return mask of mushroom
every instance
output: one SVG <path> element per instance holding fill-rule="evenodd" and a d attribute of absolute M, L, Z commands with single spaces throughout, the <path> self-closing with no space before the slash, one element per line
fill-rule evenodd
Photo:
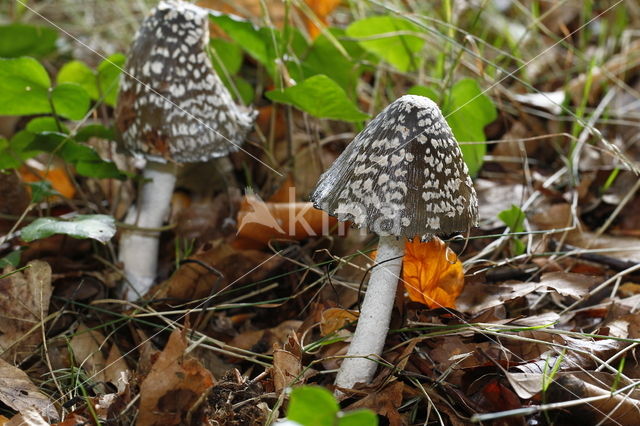
<path fill-rule="evenodd" d="M 116 122 L 124 147 L 136 157 L 147 161 L 143 173 L 144 182 L 138 195 L 137 208 L 130 210 L 125 221 L 149 230 L 126 231 L 120 239 L 120 260 L 124 263 L 125 277 L 134 289 L 128 293 L 130 300 L 145 293 L 155 281 L 157 265 L 159 232 L 150 230 L 159 228 L 167 216 L 176 178 L 177 163 L 206 161 L 224 156 L 238 149 L 253 125 L 256 113 L 246 108 L 237 106 L 214 70 L 205 49 L 209 41 L 208 12 L 204 9 L 183 1 L 166 1 L 158 4 L 144 20 L 133 41 L 122 78 L 116 112 Z"/>
<path fill-rule="evenodd" d="M 360 132 L 333 164 L 321 177 L 311 198 L 315 206 L 343 221 L 349 220 L 358 228 L 365 227 L 380 236 L 375 266 L 372 270 L 356 328 L 345 359 L 338 372 L 335 384 L 340 388 L 352 388 L 357 382 L 368 383 L 372 379 L 386 339 L 402 263 L 406 238 L 418 237 L 427 240 L 434 235 L 466 231 L 477 224 L 477 198 L 459 147 L 438 106 L 427 97 L 406 95 L 391 103 Z"/>

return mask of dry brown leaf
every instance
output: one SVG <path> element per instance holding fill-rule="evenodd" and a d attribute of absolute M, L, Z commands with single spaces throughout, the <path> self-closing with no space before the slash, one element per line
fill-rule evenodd
<path fill-rule="evenodd" d="M 328 308 L 322 312 L 322 317 L 320 325 L 321 335 L 326 336 L 343 328 L 349 323 L 355 322 L 358 318 L 358 312 L 341 308 Z"/>
<path fill-rule="evenodd" d="M 105 376 L 104 372 L 107 364 L 105 357 L 101 351 L 101 349 L 105 343 L 106 339 L 104 335 L 99 330 L 91 330 L 84 324 L 80 324 L 69 343 L 73 353 L 76 365 L 84 369 L 95 382 L 105 382 Z"/>
<path fill-rule="evenodd" d="M 268 277 L 282 262 L 281 258 L 256 250 L 239 250 L 221 241 L 213 242 L 213 247 L 189 257 L 210 266 L 220 271 L 224 275 L 221 279 L 210 270 L 196 263 L 184 263 L 171 277 L 157 288 L 150 291 L 158 298 L 166 298 L 182 300 L 194 300 L 206 297 L 231 283 L 238 287 L 246 283 L 258 282 Z"/>
<path fill-rule="evenodd" d="M 400 382 L 394 382 L 385 387 L 380 391 L 371 393 L 364 398 L 350 405 L 347 409 L 368 408 L 380 415 L 387 417 L 390 426 L 400 426 L 404 423 L 398 409 L 402 403 L 403 395 L 404 383 Z"/>
<path fill-rule="evenodd" d="M 302 367 L 300 357 L 286 350 L 280 349 L 275 349 L 273 355 L 273 361 L 272 376 L 276 393 L 289 386 L 295 381 L 301 380 L 300 374 L 302 370 Z"/>
<path fill-rule="evenodd" d="M 3 403 L 22 414 L 26 415 L 29 409 L 33 409 L 38 413 L 51 421 L 55 421 L 59 418 L 54 406 L 50 400 L 43 394 L 39 391 L 38 387 L 33 384 L 25 372 L 1 359 L 0 360 L 0 399 Z"/>
<path fill-rule="evenodd" d="M 22 412 L 13 417 L 12 417 L 10 421 L 6 423 L 6 426 L 48 426 L 51 424 L 45 420 L 33 407 L 26 407 Z"/>
<path fill-rule="evenodd" d="M 104 371 L 105 381 L 112 383 L 120 390 L 121 384 L 123 380 L 127 380 L 130 375 L 130 370 L 129 370 L 123 355 L 115 344 L 113 344 L 110 349 L 106 362 L 106 366 Z"/>
<path fill-rule="evenodd" d="M 416 238 L 411 242 L 407 242 L 405 254 L 403 261 L 403 270 L 402 277 L 407 291 L 411 300 L 424 304 L 432 308 L 447 307 L 454 307 L 456 299 L 460 294 L 464 286 L 464 274 L 461 263 L 454 252 L 439 238 L 435 237 L 430 241 L 425 243 Z"/>
<path fill-rule="evenodd" d="M 604 388 L 581 380 L 571 375 L 562 375 L 552 382 L 546 392 L 546 402 L 553 403 L 596 397 L 603 398 L 592 400 L 587 404 L 581 404 L 562 410 L 558 410 L 562 420 L 555 420 L 560 424 L 607 424 L 629 426 L 636 426 L 640 417 L 640 400 L 631 398 L 625 393 L 612 395 L 610 387 Z"/>
<path fill-rule="evenodd" d="M 52 291 L 51 282 L 51 267 L 45 262 L 36 260 L 29 263 L 23 271 L 17 272 L 0 280 L 0 358 L 12 362 L 21 361 L 35 352 L 37 347 L 42 341 L 42 334 L 38 327 L 43 319 L 47 314 Z M 7 267 L 4 271 L 4 275 L 12 272 L 13 268 Z"/>
<path fill-rule="evenodd" d="M 588 293 L 590 289 L 594 287 L 603 280 L 601 278 L 583 274 L 562 272 L 558 272 L 545 273 L 541 276 L 540 285 L 551 288 L 561 295 L 571 297 L 575 299 L 579 299 Z"/>
<path fill-rule="evenodd" d="M 489 308 L 494 307 L 538 291 L 548 291 L 553 290 L 561 295 L 578 299 L 582 297 L 602 279 L 600 278 L 582 274 L 559 272 L 544 273 L 539 282 L 493 284 L 485 283 L 470 283 L 464 290 L 458 299 L 457 304 L 458 309 L 464 312 L 477 313 Z"/>
<path fill-rule="evenodd" d="M 187 347 L 187 341 L 179 330 L 175 330 L 171 335 L 164 349 L 153 364 L 149 373 L 140 386 L 140 404 L 137 425 L 142 426 L 153 425 L 162 426 L 185 424 L 187 414 L 201 398 L 214 384 L 214 380 L 210 372 L 203 367 L 198 360 L 184 354 Z"/>

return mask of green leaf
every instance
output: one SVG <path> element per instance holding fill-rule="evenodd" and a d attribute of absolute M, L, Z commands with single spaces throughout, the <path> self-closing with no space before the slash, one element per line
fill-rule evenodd
<path fill-rule="evenodd" d="M 439 97 L 435 90 L 430 87 L 418 85 L 416 85 L 408 89 L 407 94 L 423 96 L 428 98 L 437 103 L 439 102 Z"/>
<path fill-rule="evenodd" d="M 128 175 L 118 169 L 114 163 L 104 160 L 98 155 L 94 149 L 87 145 L 78 142 L 67 135 L 56 132 L 43 132 L 36 135 L 29 144 L 27 148 L 33 150 L 48 152 L 57 155 L 75 167 L 78 174 L 89 177 L 98 178 L 113 178 L 123 180 Z"/>
<path fill-rule="evenodd" d="M 106 127 L 100 124 L 90 124 L 79 129 L 76 134 L 74 139 L 79 142 L 87 142 L 90 138 L 95 137 L 103 139 L 115 141 L 116 139 L 115 129 Z"/>
<path fill-rule="evenodd" d="M 510 209 L 504 210 L 498 214 L 498 218 L 504 222 L 506 226 L 508 226 L 511 232 L 523 232 L 524 228 L 523 223 L 524 223 L 525 215 L 524 213 L 518 206 L 512 205 Z"/>
<path fill-rule="evenodd" d="M 333 426 L 336 415 L 339 410 L 339 406 L 332 394 L 327 389 L 317 386 L 304 386 L 293 389 L 287 413 L 287 418 L 306 426 Z"/>
<path fill-rule="evenodd" d="M 347 121 L 361 121 L 367 119 L 368 115 L 360 111 L 352 101 L 347 96 L 344 90 L 336 83 L 325 75 L 320 74 L 309 78 L 294 86 L 288 88 L 282 91 L 273 90 L 266 93 L 267 98 L 277 102 L 288 104 L 292 105 L 316 117 Z"/>
<path fill-rule="evenodd" d="M 240 97 L 244 104 L 251 104 L 253 100 L 255 95 L 255 91 L 253 86 L 246 80 L 238 76 L 234 77 L 234 83 L 240 95 Z"/>
<path fill-rule="evenodd" d="M 486 138 L 483 127 L 497 119 L 497 111 L 490 98 L 484 94 L 475 80 L 467 78 L 459 81 L 452 87 L 449 101 L 445 109 L 444 114 L 458 142 L 484 142 Z M 462 153 L 471 175 L 475 176 L 482 166 L 486 148 L 486 144 L 461 144 Z"/>
<path fill-rule="evenodd" d="M 407 32 L 418 33 L 422 32 L 421 28 L 403 19 L 391 16 L 376 16 L 356 21 L 347 27 L 346 32 L 348 36 L 365 40 L 359 40 L 359 44 L 366 50 L 378 56 L 403 72 L 416 69 L 419 63 L 419 54 L 425 43 L 424 39 L 415 35 L 407 34 Z"/>
<path fill-rule="evenodd" d="M 75 83 L 61 83 L 52 90 L 51 95 L 52 102 L 55 109 L 55 113 L 61 116 L 74 120 L 79 120 L 83 118 L 89 109 L 90 103 L 90 98 L 88 93 L 79 85 Z"/>
<path fill-rule="evenodd" d="M 48 117 L 37 117 L 29 121 L 25 127 L 25 129 L 33 133 L 48 132 L 57 132 L 61 130 L 63 133 L 68 133 L 68 129 L 60 123 L 61 129 L 58 126 L 59 124 L 54 117 L 46 116 Z"/>
<path fill-rule="evenodd" d="M 50 218 L 39 218 L 21 230 L 21 237 L 24 241 L 29 242 L 51 236 L 57 234 L 63 234 L 82 239 L 89 238 L 105 243 L 111 239 L 115 234 L 116 230 L 114 217 L 105 215 L 80 215 L 67 221 Z"/>
<path fill-rule="evenodd" d="M 48 92 L 51 82 L 45 68 L 34 58 L 23 57 L 14 59 L 0 59 L 0 115 L 27 115 L 45 113 L 51 113 L 51 108 L 49 102 Z"/>
<path fill-rule="evenodd" d="M 82 61 L 75 60 L 67 63 L 59 70 L 57 77 L 57 84 L 66 83 L 75 83 L 82 86 L 92 99 L 98 99 L 99 95 L 99 90 L 98 90 L 96 73 Z"/>
<path fill-rule="evenodd" d="M 126 61 L 126 56 L 120 53 L 116 53 L 108 57 L 99 64 L 97 70 L 97 83 L 99 92 L 103 97 L 103 101 L 110 106 L 115 106 L 117 98 L 121 73 Z"/>
<path fill-rule="evenodd" d="M 31 158 L 38 154 L 40 151 L 29 149 L 29 145 L 34 141 L 35 134 L 27 130 L 18 131 L 8 142 L 6 139 L 0 139 L 0 169 L 12 169 L 19 168 L 27 158 Z"/>
<path fill-rule="evenodd" d="M 352 58 L 347 58 L 338 48 L 334 43 L 340 43 L 337 41 L 331 41 L 323 34 L 316 38 L 302 64 L 305 77 L 309 77 L 319 74 L 325 74 L 341 86 L 348 94 L 354 94 L 361 68 Z"/>
<path fill-rule="evenodd" d="M 338 421 L 338 426 L 378 426 L 378 418 L 376 414 L 372 411 L 367 409 L 362 409 L 339 414 Z"/>
<path fill-rule="evenodd" d="M 236 43 L 224 40 L 219 38 L 210 39 L 209 46 L 215 51 L 215 55 L 211 55 L 212 63 L 217 74 L 222 77 L 227 74 L 231 76 L 235 75 L 239 71 L 242 64 L 243 56 L 241 47 Z"/>
<path fill-rule="evenodd" d="M 13 266 L 11 267 L 17 268 L 20 262 L 21 256 L 21 250 L 17 250 L 10 253 L 2 258 L 0 258 L 0 268 L 4 268 L 8 266 Z"/>
<path fill-rule="evenodd" d="M 38 57 L 43 56 L 55 50 L 55 44 L 58 36 L 56 31 L 48 27 L 34 26 L 16 23 L 14 24 L 0 26 L 0 57 L 9 58 L 13 58 L 23 56 L 34 56 Z"/>
<path fill-rule="evenodd" d="M 252 57 L 265 66 L 270 75 L 275 75 L 275 64 L 274 66 L 275 54 L 273 44 L 274 37 L 278 39 L 279 32 L 265 28 L 257 28 L 250 22 L 244 19 L 223 14 L 217 15 L 209 14 L 210 20 L 217 24 L 230 37 L 234 40 Z"/>
<path fill-rule="evenodd" d="M 48 197 L 59 195 L 61 194 L 51 186 L 53 185 L 49 181 L 43 180 L 42 181 L 27 183 L 31 189 L 31 201 L 34 203 L 40 203 Z"/>

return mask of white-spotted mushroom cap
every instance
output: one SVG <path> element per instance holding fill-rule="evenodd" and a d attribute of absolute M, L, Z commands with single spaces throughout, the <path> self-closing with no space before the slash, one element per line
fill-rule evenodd
<path fill-rule="evenodd" d="M 365 127 L 321 177 L 311 198 L 316 208 L 321 209 L 343 221 L 350 220 L 357 227 L 365 227 L 380 235 L 404 236 L 410 238 L 445 234 L 464 231 L 477 224 L 477 198 L 458 144 L 440 110 L 434 102 L 423 96 L 406 95 L 391 103 Z"/>
<path fill-rule="evenodd" d="M 158 161 L 192 162 L 203 161 L 223 156 L 239 148 L 253 124 L 255 113 L 234 103 L 230 94 L 215 72 L 205 49 L 209 41 L 208 12 L 204 9 L 183 1 L 163 1 L 158 4 L 144 20 L 133 41 L 122 78 L 116 114 L 116 123 L 121 134 L 124 147 L 135 155 Z"/>

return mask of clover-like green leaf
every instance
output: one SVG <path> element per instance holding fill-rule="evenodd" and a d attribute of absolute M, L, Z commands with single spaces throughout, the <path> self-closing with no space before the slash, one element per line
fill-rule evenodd
<path fill-rule="evenodd" d="M 309 78 L 294 86 L 288 88 L 282 91 L 274 90 L 266 93 L 267 97 L 272 100 L 278 102 L 292 105 L 316 117 L 355 122 L 366 120 L 369 116 L 359 110 L 356 106 L 348 97 L 343 89 L 335 82 L 325 75 L 321 74 Z"/>
<path fill-rule="evenodd" d="M 0 57 L 9 58 L 14 58 L 22 56 L 34 56 L 38 57 L 43 56 L 55 50 L 55 45 L 58 35 L 56 31 L 48 27 L 27 25 L 25 24 L 16 23 L 12 24 L 0 26 Z"/>
<path fill-rule="evenodd" d="M 359 44 L 366 50 L 383 59 L 401 71 L 405 72 L 410 70 L 417 69 L 419 62 L 419 53 L 426 41 L 417 35 L 423 32 L 420 27 L 404 19 L 391 16 L 375 16 L 356 21 L 347 27 L 346 32 L 348 36 L 360 39 Z"/>
<path fill-rule="evenodd" d="M 45 113 L 51 113 L 48 91 L 51 85 L 51 81 L 44 67 L 36 59 L 26 57 L 11 59 L 0 59 L 0 115 L 27 115 Z"/>

